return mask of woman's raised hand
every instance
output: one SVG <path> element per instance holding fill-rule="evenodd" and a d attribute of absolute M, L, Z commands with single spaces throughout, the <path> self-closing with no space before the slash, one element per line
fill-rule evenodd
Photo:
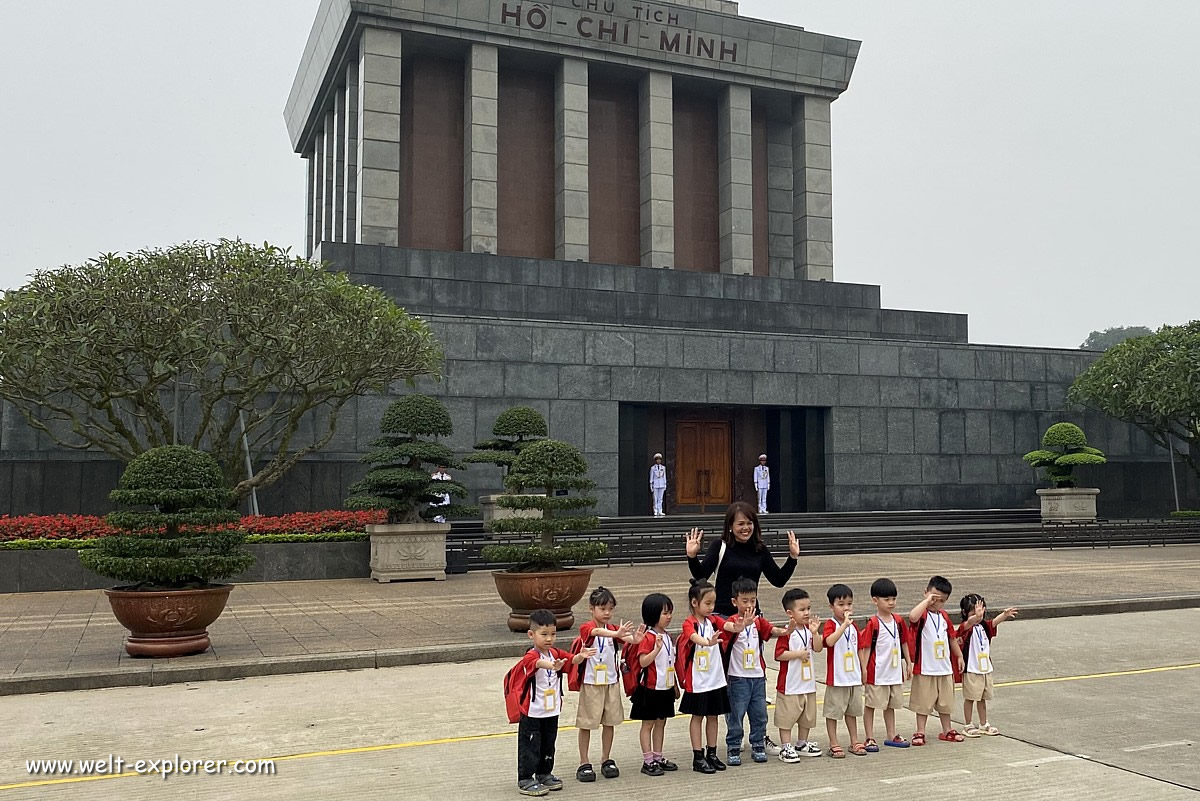
<path fill-rule="evenodd" d="M 703 531 L 698 528 L 694 528 L 685 536 L 686 540 L 686 551 L 688 558 L 695 558 L 699 555 L 701 548 L 701 544 Z"/>
<path fill-rule="evenodd" d="M 790 558 L 794 559 L 798 559 L 800 552 L 799 544 L 794 531 L 787 531 Z"/>

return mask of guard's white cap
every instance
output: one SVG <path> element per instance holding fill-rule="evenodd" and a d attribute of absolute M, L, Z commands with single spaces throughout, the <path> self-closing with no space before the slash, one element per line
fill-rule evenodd
<path fill-rule="evenodd" d="M 660 453 L 655 453 L 653 456 L 654 459 L 659 459 L 663 458 L 662 454 Z"/>
<path fill-rule="evenodd" d="M 765 454 L 760 454 L 759 459 L 760 460 L 762 460 L 767 459 L 767 455 Z"/>

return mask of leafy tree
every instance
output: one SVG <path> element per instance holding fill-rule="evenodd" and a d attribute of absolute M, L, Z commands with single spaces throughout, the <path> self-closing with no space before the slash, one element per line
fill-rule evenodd
<path fill-rule="evenodd" d="M 412 524 L 430 520 L 436 516 L 463 517 L 476 512 L 473 507 L 454 504 L 432 507 L 447 494 L 455 498 L 467 496 L 467 490 L 458 482 L 431 479 L 430 466 L 462 468 L 447 445 L 421 438 L 448 436 L 452 433 L 452 420 L 444 405 L 436 399 L 414 393 L 393 402 L 384 413 L 380 427 L 382 435 L 371 443 L 374 449 L 362 458 L 371 466 L 363 479 L 351 488 L 352 494 L 345 504 L 350 508 L 387 510 L 389 524 Z"/>
<path fill-rule="evenodd" d="M 530 407 L 516 406 L 505 410 L 498 416 L 492 429 L 493 439 L 481 441 L 475 445 L 475 452 L 465 457 L 464 462 L 471 463 L 495 464 L 500 467 L 506 476 L 515 459 L 525 447 L 547 436 L 548 430 L 546 422 L 540 413 Z"/>
<path fill-rule="evenodd" d="M 535 442 L 524 448 L 513 462 L 504 483 L 508 493 L 497 499 L 497 505 L 514 510 L 537 509 L 543 514 L 540 518 L 516 517 L 491 520 L 487 525 L 490 532 L 527 534 L 538 538 L 534 544 L 522 546 L 506 545 L 485 546 L 480 555 L 488 562 L 514 563 L 512 570 L 519 572 L 553 571 L 561 569 L 564 562 L 587 563 L 603 555 L 607 550 L 605 543 L 595 542 L 554 545 L 555 534 L 567 531 L 585 531 L 597 528 L 599 519 L 584 512 L 595 505 L 596 499 L 585 495 L 569 495 L 570 491 L 586 491 L 594 488 L 595 483 L 586 478 L 587 464 L 579 450 L 568 443 L 548 439 Z M 544 495 L 521 495 L 529 488 L 541 489 Z M 559 496 L 559 490 L 568 491 Z"/>
<path fill-rule="evenodd" d="M 10 402 L 29 424 L 68 448 L 99 449 L 127 462 L 146 450 L 178 442 L 213 452 L 238 498 L 279 478 L 302 457 L 325 446 L 335 434 L 338 414 L 350 397 L 384 390 L 394 381 L 438 373 L 442 352 L 424 322 L 407 314 L 378 289 L 352 284 L 348 277 L 270 246 L 223 240 L 218 243 L 192 243 L 122 255 L 107 253 L 80 265 L 38 272 L 25 287 L 4 293 L 0 305 L 0 397 Z M 252 459 L 265 464 L 247 478 L 241 432 L 243 419 Z M 174 395 L 177 388 L 186 415 L 176 432 Z"/>
<path fill-rule="evenodd" d="M 214 456 L 186 446 L 164 446 L 141 453 L 129 463 L 109 498 L 118 505 L 151 508 L 110 512 L 106 521 L 125 532 L 98 538 L 92 548 L 79 551 L 80 563 L 102 576 L 130 582 L 134 589 L 204 588 L 215 579 L 229 578 L 251 567 L 255 558 L 241 547 L 246 535 L 241 529 L 213 530 L 217 526 L 238 521 L 239 513 L 231 509 L 232 493 L 225 487 L 221 469 Z"/>
<path fill-rule="evenodd" d="M 1162 447 L 1171 449 L 1200 476 L 1200 463 L 1195 456 L 1200 442 L 1200 320 L 1178 326 L 1165 326 L 1152 335 L 1126 341 L 1110 349 L 1075 380 L 1068 393 L 1068 399 L 1074 403 L 1102 412 L 1142 430 Z"/>
<path fill-rule="evenodd" d="M 1023 459 L 1033 467 L 1043 469 L 1047 480 L 1054 486 L 1060 488 L 1075 487 L 1073 471 L 1076 466 L 1105 464 L 1107 460 L 1101 450 L 1088 446 L 1083 430 L 1073 423 L 1060 422 L 1049 427 L 1045 433 L 1042 441 L 1043 449 L 1032 451 L 1024 455 Z"/>
<path fill-rule="evenodd" d="M 1115 345 L 1132 338 L 1150 335 L 1154 332 L 1145 326 L 1118 326 L 1108 328 L 1102 331 L 1092 331 L 1080 346 L 1080 350 L 1104 351 Z"/>

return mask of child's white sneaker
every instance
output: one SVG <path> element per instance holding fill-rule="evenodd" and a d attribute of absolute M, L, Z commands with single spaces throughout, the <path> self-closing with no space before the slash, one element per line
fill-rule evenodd
<path fill-rule="evenodd" d="M 822 749 L 818 743 L 810 740 L 796 750 L 801 756 L 808 757 L 821 757 L 823 753 Z"/>
<path fill-rule="evenodd" d="M 781 762 L 790 763 L 795 763 L 800 762 L 802 758 L 792 743 L 788 743 L 780 747 L 780 752 L 778 756 Z"/>
<path fill-rule="evenodd" d="M 765 736 L 765 749 L 768 754 L 773 755 L 779 755 L 782 751 L 782 747 L 774 742 L 772 740 L 769 736 Z"/>

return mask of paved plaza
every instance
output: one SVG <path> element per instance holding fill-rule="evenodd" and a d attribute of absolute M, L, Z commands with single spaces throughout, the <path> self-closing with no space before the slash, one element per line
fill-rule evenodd
<path fill-rule="evenodd" d="M 0 801 L 112 799 L 354 799 L 375 797 L 493 799 L 515 798 L 515 727 L 505 722 L 499 686 L 510 659 L 255 678 L 238 681 L 26 695 L 0 699 L 5 721 L 19 721 L 15 745 L 0 752 Z M 932 741 L 929 746 L 836 761 L 824 757 L 797 764 L 748 764 L 708 778 L 685 770 L 657 779 L 638 775 L 637 727 L 629 722 L 618 728 L 614 756 L 624 772 L 620 778 L 583 786 L 573 779 L 577 757 L 573 694 L 568 693 L 559 735 L 557 773 L 567 781 L 561 798 L 597 799 L 679 797 L 773 801 L 811 797 L 915 799 L 941 798 L 1080 799 L 1195 799 L 1200 785 L 1200 759 L 1195 758 L 1200 708 L 1184 701 L 1200 680 L 1200 609 L 1013 622 L 1003 625 L 996 644 L 997 692 L 990 714 L 1002 736 L 955 744 Z M 121 776 L 81 781 L 79 776 L 29 776 L 27 759 L 94 759 L 112 754 L 127 760 L 173 758 L 275 759 L 274 776 Z M 665 754 L 682 764 L 688 755 L 686 718 L 668 724 Z M 906 709 L 898 714 L 902 733 L 911 735 L 914 719 Z"/>
<path fill-rule="evenodd" d="M 242 584 L 232 592 L 229 609 L 210 630 L 214 647 L 207 653 L 179 659 L 155 660 L 128 658 L 122 647 L 124 631 L 114 618 L 102 590 L 0 595 L 0 694 L 254 675 L 268 673 L 369 667 L 514 655 L 525 641 L 506 630 L 507 613 L 486 571 L 448 577 L 448 581 L 381 584 L 366 580 Z M 1117 599 L 1129 601 L 1200 596 L 1200 546 L 1129 548 L 803 556 L 790 586 L 804 586 L 817 598 L 835 581 L 846 581 L 864 597 L 872 579 L 885 575 L 897 580 L 903 605 L 918 600 L 930 575 L 941 572 L 954 582 L 956 598 L 967 592 L 981 592 L 995 608 L 1015 604 L 1056 614 L 1072 613 L 1074 605 Z M 667 591 L 680 606 L 686 598 L 687 566 L 681 561 L 650 565 L 598 568 L 591 583 L 611 587 L 619 600 L 618 616 L 638 617 L 641 597 L 652 591 Z M 762 587 L 763 607 L 769 615 L 779 614 L 780 589 Z M 54 679 L 54 685 L 37 684 L 38 679 Z M 586 604 L 579 605 L 576 615 L 586 615 Z"/>

